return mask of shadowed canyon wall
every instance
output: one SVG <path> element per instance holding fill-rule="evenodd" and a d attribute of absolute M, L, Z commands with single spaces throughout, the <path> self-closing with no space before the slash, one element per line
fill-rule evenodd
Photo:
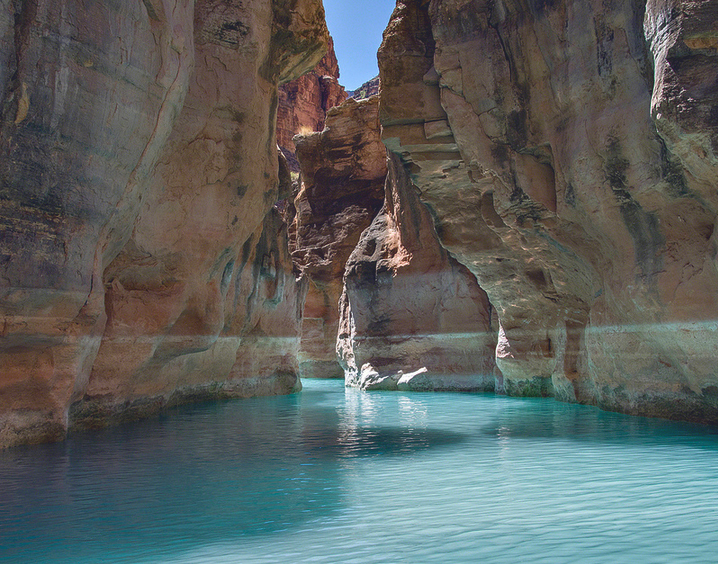
<path fill-rule="evenodd" d="M 295 388 L 301 289 L 295 286 L 282 226 L 270 209 L 289 189 L 288 171 L 280 187 L 275 134 L 277 87 L 313 67 L 324 54 L 328 39 L 321 2 L 309 0 L 240 3 L 227 0 L 147 0 L 138 3 L 2 1 L 0 5 L 0 112 L 0 303 L 0 446 L 61 438 L 70 424 L 100 423 L 129 410 L 146 412 L 170 402 L 193 396 L 286 392 Z"/>
<path fill-rule="evenodd" d="M 301 187 L 295 199 L 296 217 L 293 227 L 296 233 L 293 256 L 307 284 L 306 302 L 302 324 L 302 342 L 300 362 L 302 376 L 317 377 L 343 377 L 344 373 L 338 361 L 336 350 L 339 316 L 338 302 L 342 293 L 344 267 L 363 230 L 370 225 L 383 203 L 386 168 L 386 150 L 381 141 L 378 114 L 378 97 L 360 101 L 348 100 L 342 105 L 329 110 L 324 131 L 297 137 L 297 156 L 301 165 Z"/>
<path fill-rule="evenodd" d="M 717 176 L 716 51 L 718 36 L 716 2 L 563 2 L 399 0 L 379 53 L 382 92 L 380 114 L 385 144 L 400 159 L 432 213 L 441 243 L 474 274 L 498 313 L 500 328 L 495 358 L 508 394 L 549 395 L 631 413 L 718 422 L 716 321 L 718 317 L 715 225 Z"/>
<path fill-rule="evenodd" d="M 341 320 L 337 347 L 346 375 L 346 384 L 366 389 L 494 391 L 494 351 L 496 344 L 495 331 L 491 326 L 491 307 L 486 295 L 479 287 L 474 277 L 465 267 L 454 260 L 439 243 L 427 207 L 420 202 L 416 188 L 396 155 L 390 155 L 384 207 L 365 231 L 347 263 L 344 279 L 344 291 L 340 303 Z"/>
<path fill-rule="evenodd" d="M 298 134 L 324 130 L 326 113 L 329 109 L 340 104 L 346 99 L 347 95 L 338 81 L 340 72 L 333 46 L 333 42 L 330 37 L 328 52 L 311 71 L 279 87 L 279 104 L 277 114 L 277 143 L 288 161 L 292 172 L 299 172 L 299 164 L 296 158 L 293 137 Z"/>

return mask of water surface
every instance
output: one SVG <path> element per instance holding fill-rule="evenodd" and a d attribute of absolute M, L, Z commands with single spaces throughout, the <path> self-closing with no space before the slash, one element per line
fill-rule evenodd
<path fill-rule="evenodd" d="M 63 443 L 0 451 L 0 561 L 23 563 L 379 563 L 689 563 L 718 562 L 718 429 L 626 416 L 547 400 L 510 398 L 479 394 L 428 394 L 345 390 L 340 381 L 308 381 L 302 394 L 197 405 L 175 409 L 156 418 L 99 432 L 75 434 Z"/>

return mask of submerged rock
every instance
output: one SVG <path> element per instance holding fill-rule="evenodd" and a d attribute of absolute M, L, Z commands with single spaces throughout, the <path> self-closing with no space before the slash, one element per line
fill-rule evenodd
<path fill-rule="evenodd" d="M 651 1 L 645 7 L 634 2 L 555 2 L 550 4 L 399 0 L 379 53 L 383 139 L 419 188 L 422 200 L 430 206 L 440 243 L 473 272 L 497 311 L 501 327 L 495 356 L 507 394 L 549 395 L 631 413 L 718 422 L 715 321 L 718 317 L 715 225 L 717 204 L 715 87 L 716 50 L 715 1 L 698 3 Z"/>

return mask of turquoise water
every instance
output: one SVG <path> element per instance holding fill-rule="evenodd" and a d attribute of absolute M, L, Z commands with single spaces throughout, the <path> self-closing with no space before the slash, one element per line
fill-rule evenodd
<path fill-rule="evenodd" d="M 300 395 L 195 405 L 174 410 L 158 418 L 98 432 L 76 434 L 64 443 L 0 451 L 0 561 L 24 563 L 415 563 L 718 563 L 718 429 L 619 415 L 553 401 L 470 394 L 366 393 L 344 389 L 340 381 L 309 381 Z"/>

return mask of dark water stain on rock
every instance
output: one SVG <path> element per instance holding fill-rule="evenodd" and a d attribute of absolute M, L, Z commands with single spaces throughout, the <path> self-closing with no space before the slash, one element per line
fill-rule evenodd
<path fill-rule="evenodd" d="M 663 261 L 660 254 L 665 246 L 665 237 L 661 231 L 658 216 L 654 213 L 645 211 L 631 194 L 626 174 L 631 163 L 623 155 L 620 143 L 617 138 L 609 137 L 607 148 L 608 157 L 604 166 L 604 172 L 606 180 L 609 184 L 619 205 L 622 219 L 632 239 L 635 256 L 635 263 L 641 270 L 643 276 L 650 276 L 663 269 Z"/>

